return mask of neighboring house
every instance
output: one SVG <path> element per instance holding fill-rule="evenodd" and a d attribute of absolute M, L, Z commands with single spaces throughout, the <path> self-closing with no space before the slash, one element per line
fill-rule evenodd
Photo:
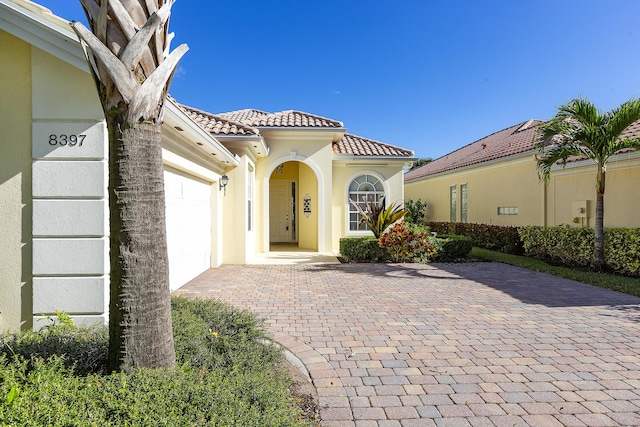
<path fill-rule="evenodd" d="M 596 165 L 589 160 L 570 158 L 564 168 L 559 164 L 552 171 L 549 182 L 546 186 L 538 177 L 536 165 L 536 128 L 542 121 L 530 120 L 494 133 L 409 172 L 405 176 L 405 199 L 421 200 L 427 203 L 427 220 L 476 223 L 519 226 L 532 225 L 550 226 L 563 224 L 594 227 Z M 605 227 L 640 227 L 640 217 L 637 213 L 640 190 L 640 152 L 624 152 L 612 157 L 607 167 L 607 186 L 605 194 Z M 625 135 L 636 134 L 640 124 L 636 123 L 626 131 Z"/>
<path fill-rule="evenodd" d="M 80 323 L 106 322 L 108 302 L 108 256 L 107 131 L 94 83 L 80 45 L 68 22 L 27 0 L 0 0 L 0 129 L 0 331 L 38 326 L 37 320 L 58 310 L 68 311 Z M 249 109 L 216 116 L 167 99 L 163 129 L 167 232 L 171 290 L 178 288 L 207 269 L 226 263 L 250 263 L 257 253 L 269 252 L 271 243 L 284 243 L 319 252 L 337 253 L 340 237 L 365 234 L 348 199 L 367 195 L 392 201 L 403 201 L 403 167 L 415 160 L 411 151 L 348 134 L 341 122 L 293 111 L 272 114 Z"/>

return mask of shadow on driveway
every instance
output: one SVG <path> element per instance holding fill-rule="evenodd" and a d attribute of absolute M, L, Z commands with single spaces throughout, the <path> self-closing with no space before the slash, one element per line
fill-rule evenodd
<path fill-rule="evenodd" d="M 625 316 L 640 323 L 640 298 L 626 294 L 566 279 L 505 264 L 492 262 L 472 262 L 467 263 L 397 264 L 366 264 L 368 263 L 314 265 L 308 268 L 319 271 L 339 270 L 345 273 L 377 277 L 395 277 L 412 278 L 417 280 L 425 279 L 454 282 L 459 279 L 466 279 L 494 289 L 518 300 L 523 303 L 554 307 L 608 306 L 622 312 Z"/>

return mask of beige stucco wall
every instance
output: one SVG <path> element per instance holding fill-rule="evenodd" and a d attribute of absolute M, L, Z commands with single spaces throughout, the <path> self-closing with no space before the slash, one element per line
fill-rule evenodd
<path fill-rule="evenodd" d="M 527 156 L 481 166 L 454 171 L 411 182 L 405 183 L 405 200 L 420 199 L 427 202 L 427 221 L 450 221 L 450 186 L 456 185 L 458 193 L 457 220 L 460 221 L 460 185 L 467 183 L 468 203 L 467 222 L 503 225 L 518 225 L 543 224 L 544 210 L 544 187 L 539 181 L 533 156 Z M 518 215 L 498 215 L 498 207 L 518 207 Z"/>
<path fill-rule="evenodd" d="M 2 95 L 0 103 L 0 180 L 0 218 L 2 222 L 0 229 L 0 297 L 0 331 L 30 328 L 32 323 L 31 234 L 31 218 L 32 214 L 31 189 L 31 46 L 0 29 L 0 91 Z"/>
<path fill-rule="evenodd" d="M 529 156 L 434 176 L 426 179 L 409 182 L 405 184 L 405 199 L 421 199 L 428 203 L 428 221 L 449 221 L 449 189 L 451 185 L 457 185 L 459 195 L 460 184 L 468 183 L 468 223 L 478 223 L 519 226 L 528 225 L 549 225 L 594 226 L 596 166 L 585 162 L 570 164 L 564 169 L 553 170 L 546 186 L 538 179 L 534 156 Z M 605 227 L 640 227 L 640 153 L 629 153 L 613 157 L 607 167 L 605 199 Z M 507 207 L 518 207 L 518 215 L 497 215 L 498 206 Z M 587 202 L 587 215 L 584 219 L 577 212 L 576 203 Z M 460 217 L 460 198 L 458 198 L 458 221 Z"/>
<path fill-rule="evenodd" d="M 228 171 L 229 182 L 225 194 L 224 189 L 220 197 L 223 209 L 222 228 L 222 262 L 228 264 L 245 264 L 253 257 L 256 223 L 255 207 L 253 207 L 252 224 L 251 230 L 248 229 L 248 195 L 249 188 L 248 181 L 251 177 L 249 170 L 255 167 L 247 156 L 241 156 L 239 166 Z M 254 190 L 254 202 L 255 206 L 255 187 Z"/>
<path fill-rule="evenodd" d="M 553 171 L 549 183 L 549 194 L 548 215 L 550 224 L 568 224 L 572 226 L 588 225 L 594 227 L 596 191 L 596 165 L 579 165 L 568 164 L 567 168 Z M 613 157 L 607 166 L 605 197 L 605 213 L 604 217 L 605 227 L 640 227 L 640 153 L 630 153 Z M 575 203 L 581 201 L 587 201 L 588 211 L 587 218 L 582 218 L 575 209 Z"/>
<path fill-rule="evenodd" d="M 300 162 L 299 167 L 299 182 L 297 202 L 297 212 L 299 235 L 299 247 L 303 249 L 317 250 L 318 246 L 318 213 L 317 209 L 318 191 L 318 182 L 313 171 L 306 165 Z M 304 212 L 304 200 L 307 195 L 310 200 L 310 212 L 306 216 Z"/>
<path fill-rule="evenodd" d="M 348 187 L 352 180 L 358 176 L 365 174 L 371 174 L 380 178 L 384 184 L 387 205 L 394 203 L 402 203 L 404 199 L 403 172 L 402 167 L 404 163 L 391 161 L 374 167 L 372 162 L 365 160 L 338 161 L 334 162 L 333 177 L 332 200 L 333 223 L 332 250 L 337 253 L 339 249 L 339 241 L 342 237 L 363 235 L 363 233 L 349 233 L 348 228 Z"/>

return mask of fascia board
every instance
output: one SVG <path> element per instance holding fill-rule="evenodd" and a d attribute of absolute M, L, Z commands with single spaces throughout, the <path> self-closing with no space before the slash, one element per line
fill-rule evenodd
<path fill-rule="evenodd" d="M 274 127 L 266 126 L 251 126 L 258 130 L 261 135 L 277 137 L 287 139 L 306 137 L 316 135 L 324 137 L 327 134 L 332 134 L 332 142 L 337 142 L 346 132 L 346 128 L 302 127 L 286 127 L 284 126 L 280 127 L 272 126 Z"/>
<path fill-rule="evenodd" d="M 0 0 L 0 29 L 5 31 L 44 51 L 49 53 L 88 73 L 89 69 L 84 52 L 76 35 L 68 24 L 64 25 L 62 18 L 52 15 L 55 20 L 61 20 L 60 25 L 40 15 L 22 7 L 8 0 Z"/>
<path fill-rule="evenodd" d="M 473 164 L 436 173 L 414 178 L 410 180 L 405 179 L 405 183 L 413 183 L 432 178 L 460 172 L 482 167 L 494 165 L 505 162 L 533 156 L 537 150 L 529 150 L 524 152 L 483 162 Z"/>
<path fill-rule="evenodd" d="M 556 163 L 552 166 L 551 170 L 552 172 L 572 169 L 586 167 L 591 167 L 595 165 L 595 161 L 589 159 L 580 160 L 574 161 L 569 162 L 564 165 Z M 610 157 L 606 165 L 613 165 L 617 162 L 619 162 L 627 160 L 640 159 L 640 151 L 632 151 L 625 153 L 615 154 Z"/>
<path fill-rule="evenodd" d="M 263 137 L 259 135 L 217 135 L 215 138 L 223 144 L 237 147 L 246 146 L 246 148 L 253 152 L 256 157 L 267 157 L 270 151 Z M 258 147 L 254 147 L 257 143 Z"/>
<path fill-rule="evenodd" d="M 381 156 L 371 155 L 365 156 L 361 155 L 341 154 L 333 154 L 333 162 L 356 162 L 360 161 L 369 163 L 377 161 L 384 162 L 392 161 L 405 162 L 412 162 L 418 160 L 418 157 L 395 156 Z"/>
<path fill-rule="evenodd" d="M 206 150 L 212 149 L 222 156 L 216 159 L 230 166 L 239 166 L 239 159 L 233 154 L 216 139 L 211 134 L 207 132 L 183 112 L 171 99 L 167 98 L 165 104 L 165 123 L 174 127 L 178 126 L 182 128 L 187 132 L 195 135 L 207 146 Z"/>

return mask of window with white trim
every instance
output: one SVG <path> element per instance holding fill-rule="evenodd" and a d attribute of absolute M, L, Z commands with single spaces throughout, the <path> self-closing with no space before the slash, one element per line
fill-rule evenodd
<path fill-rule="evenodd" d="M 254 194 L 253 190 L 254 172 L 253 168 L 249 167 L 247 177 L 247 231 L 252 231 L 253 209 L 253 202 Z"/>
<path fill-rule="evenodd" d="M 455 185 L 451 185 L 450 188 L 450 222 L 457 222 L 457 186 Z"/>
<path fill-rule="evenodd" d="M 460 201 L 461 205 L 460 220 L 462 223 L 466 223 L 468 218 L 467 217 L 467 211 L 468 207 L 467 200 L 467 191 L 468 193 L 467 185 L 465 182 L 464 184 L 460 184 Z"/>
<path fill-rule="evenodd" d="M 352 180 L 348 188 L 349 231 L 368 231 L 367 225 L 361 222 L 361 214 L 353 204 L 354 202 L 365 211 L 367 210 L 367 205 L 371 202 L 377 203 L 381 202 L 384 197 L 384 188 L 382 182 L 375 176 L 369 174 L 365 174 L 359 176 Z"/>

